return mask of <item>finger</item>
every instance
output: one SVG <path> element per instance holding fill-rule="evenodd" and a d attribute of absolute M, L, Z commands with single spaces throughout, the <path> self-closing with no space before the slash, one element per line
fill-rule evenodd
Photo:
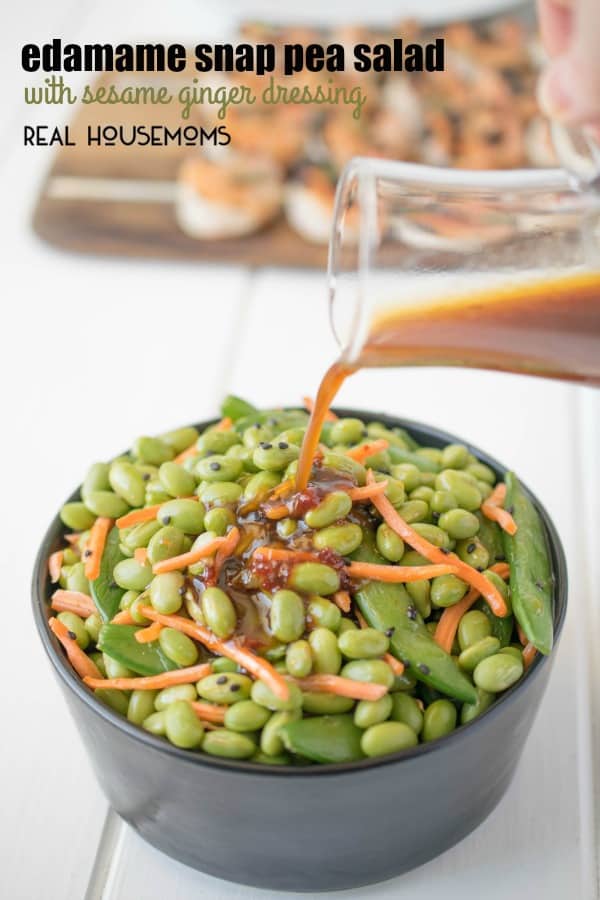
<path fill-rule="evenodd" d="M 538 16 L 542 42 L 548 54 L 553 57 L 565 52 L 570 43 L 573 30 L 573 0 L 538 0 Z"/>

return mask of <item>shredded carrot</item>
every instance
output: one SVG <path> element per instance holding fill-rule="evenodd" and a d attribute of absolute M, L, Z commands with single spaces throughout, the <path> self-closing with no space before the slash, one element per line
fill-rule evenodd
<path fill-rule="evenodd" d="M 225 416 L 214 426 L 213 431 L 227 431 L 231 429 L 233 425 L 233 421 L 229 416 Z"/>
<path fill-rule="evenodd" d="M 301 690 L 318 693 L 327 693 L 359 700 L 379 700 L 387 693 L 387 689 L 384 685 L 359 681 L 332 674 L 314 674 L 303 678 L 294 680 Z"/>
<path fill-rule="evenodd" d="M 352 562 L 346 568 L 346 573 L 351 577 L 361 579 L 369 579 L 389 583 L 409 583 L 432 578 L 442 575 L 451 574 L 458 574 L 458 568 L 452 564 L 439 564 L 416 566 L 407 566 L 376 564 L 361 562 Z"/>
<path fill-rule="evenodd" d="M 116 520 L 116 524 L 119 529 L 129 528 L 137 524 L 155 519 L 158 512 L 162 504 L 157 504 L 140 509 L 133 510 Z"/>
<path fill-rule="evenodd" d="M 469 610 L 480 596 L 480 591 L 472 587 L 462 600 L 450 607 L 445 608 L 437 624 L 434 636 L 436 643 L 450 654 L 460 620 L 465 613 Z M 510 569 L 507 563 L 501 562 L 489 568 L 505 580 L 510 573 Z"/>
<path fill-rule="evenodd" d="M 190 705 L 201 719 L 212 724 L 223 724 L 228 707 L 224 705 L 220 705 L 199 701 L 193 701 Z"/>
<path fill-rule="evenodd" d="M 174 457 L 173 461 L 178 464 L 181 464 L 198 453 L 197 443 L 196 439 L 191 445 Z"/>
<path fill-rule="evenodd" d="M 219 725 L 208 721 L 203 719 L 199 719 L 200 723 L 203 725 L 204 729 L 209 731 L 214 730 L 218 730 L 219 726 Z"/>
<path fill-rule="evenodd" d="M 157 613 L 152 607 L 142 606 L 140 612 L 147 618 L 178 630 L 201 643 L 213 652 L 226 657 L 232 660 L 262 681 L 281 699 L 289 700 L 289 688 L 283 676 L 266 660 L 260 657 L 231 640 L 225 642 L 220 640 L 207 628 L 177 615 L 165 615 Z"/>
<path fill-rule="evenodd" d="M 537 653 L 535 646 L 530 642 L 528 642 L 523 649 L 522 654 L 524 667 L 526 671 L 530 667 L 534 660 Z"/>
<path fill-rule="evenodd" d="M 225 537 L 215 556 L 215 576 L 218 576 L 225 561 L 232 556 L 233 556 L 240 541 L 240 532 L 237 526 L 233 526 Z"/>
<path fill-rule="evenodd" d="M 134 558 L 139 564 L 144 565 L 147 560 L 148 555 L 147 548 L 143 547 L 139 547 L 134 552 Z"/>
<path fill-rule="evenodd" d="M 51 582 L 56 583 L 59 581 L 64 557 L 64 550 L 57 550 L 50 555 L 48 561 L 48 569 Z"/>
<path fill-rule="evenodd" d="M 306 561 L 319 562 L 320 559 L 315 552 L 266 546 L 262 546 L 255 549 L 252 555 L 255 558 L 259 558 L 268 561 L 279 561 L 302 562 Z"/>
<path fill-rule="evenodd" d="M 98 517 L 92 526 L 85 553 L 85 557 L 84 574 L 89 581 L 93 581 L 97 579 L 100 573 L 100 567 L 105 544 L 109 532 L 112 527 L 112 519 L 105 517 Z"/>
<path fill-rule="evenodd" d="M 136 624 L 129 609 L 125 609 L 116 614 L 111 621 L 112 624 L 122 624 L 127 625 Z"/>
<path fill-rule="evenodd" d="M 161 624 L 157 622 L 153 622 L 152 624 L 135 632 L 135 640 L 143 644 L 152 642 L 157 640 L 163 628 Z"/>
<path fill-rule="evenodd" d="M 511 514 L 503 508 L 506 496 L 506 485 L 500 481 L 496 486 L 490 495 L 481 503 L 481 511 L 489 520 L 494 521 L 509 535 L 514 535 L 517 530 L 517 526 Z"/>
<path fill-rule="evenodd" d="M 346 613 L 350 612 L 351 606 L 351 599 L 349 593 L 343 590 L 334 593 L 332 598 L 333 602 L 337 605 L 339 609 Z"/>
<path fill-rule="evenodd" d="M 396 676 L 399 676 L 403 674 L 405 670 L 404 664 L 390 653 L 385 653 L 383 657 L 384 661 L 388 664 Z"/>
<path fill-rule="evenodd" d="M 275 521 L 285 518 L 289 515 L 289 511 L 288 506 L 282 503 L 268 508 L 264 511 L 267 519 Z"/>
<path fill-rule="evenodd" d="M 221 537 L 217 537 L 197 549 L 172 557 L 160 561 L 153 566 L 153 574 L 160 574 L 184 568 L 210 556 L 218 550 L 223 545 L 225 538 Z"/>
<path fill-rule="evenodd" d="M 285 496 L 289 491 L 293 490 L 295 483 L 293 479 L 286 479 L 277 486 L 270 492 L 269 497 L 271 499 L 277 499 L 282 496 Z"/>
<path fill-rule="evenodd" d="M 315 404 L 313 399 L 307 395 L 302 398 L 304 405 L 308 412 L 312 414 L 314 410 Z M 338 420 L 338 416 L 333 412 L 328 409 L 324 416 L 323 420 L 331 422 Z"/>
<path fill-rule="evenodd" d="M 364 617 L 358 608 L 355 608 L 355 614 L 361 628 L 365 628 L 369 627 L 368 624 L 364 618 Z"/>
<path fill-rule="evenodd" d="M 389 446 L 389 441 L 383 438 L 368 442 L 345 451 L 345 455 L 359 462 L 363 461 L 370 456 L 387 449 Z"/>
<path fill-rule="evenodd" d="M 81 533 L 69 533 L 64 535 L 64 539 L 70 546 L 77 545 L 81 537 Z"/>
<path fill-rule="evenodd" d="M 85 677 L 84 682 L 91 688 L 102 688 L 122 690 L 161 690 L 168 687 L 182 684 L 193 683 L 212 673 L 212 667 L 210 663 L 202 663 L 191 667 L 177 669 L 151 676 L 131 677 L 126 677 L 110 679 L 100 679 L 93 677 Z"/>
<path fill-rule="evenodd" d="M 524 647 L 529 643 L 528 639 L 519 623 L 517 621 L 517 632 L 520 643 Z"/>
<path fill-rule="evenodd" d="M 507 615 L 508 609 L 503 597 L 495 586 L 473 567 L 462 561 L 459 557 L 452 553 L 446 553 L 432 544 L 420 535 L 403 519 L 385 496 L 379 495 L 371 499 L 373 503 L 386 523 L 413 549 L 422 555 L 432 563 L 444 565 L 450 564 L 456 567 L 458 576 L 471 586 L 478 589 L 496 616 L 503 617 Z M 370 469 L 367 475 L 368 483 L 373 483 L 374 479 L 373 473 Z"/>
<path fill-rule="evenodd" d="M 81 678 L 90 677 L 95 678 L 102 682 L 103 680 L 99 670 L 93 661 L 79 646 L 76 640 L 65 624 L 56 617 L 51 617 L 48 622 L 50 628 L 62 645 L 73 668 Z"/>
<path fill-rule="evenodd" d="M 86 617 L 96 612 L 96 608 L 92 598 L 82 592 L 58 589 L 53 594 L 51 600 L 51 608 L 56 611 L 65 611 L 72 612 L 82 617 Z"/>
<path fill-rule="evenodd" d="M 360 487 L 353 488 L 347 491 L 349 497 L 354 502 L 371 499 L 373 497 L 384 493 L 388 485 L 388 480 L 377 482 Z"/>

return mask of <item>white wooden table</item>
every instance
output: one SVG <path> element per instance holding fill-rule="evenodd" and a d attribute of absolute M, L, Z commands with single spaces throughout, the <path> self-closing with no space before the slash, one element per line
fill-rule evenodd
<path fill-rule="evenodd" d="M 58 35 L 78 41 L 207 34 L 219 24 L 215 5 L 180 1 L 161 11 L 159 3 L 145 3 L 142 28 L 138 11 L 112 2 L 62 0 L 51 7 L 29 0 L 9 9 L 0 61 L 8 113 L 0 126 L 0 175 L 2 192 L 3 326 L 0 332 L 0 376 L 3 392 L 1 495 L 3 636 L 0 657 L 0 895 L 8 900 L 104 900 L 220 898 L 224 900 L 266 900 L 276 895 L 216 880 L 179 865 L 145 844 L 107 808 L 35 634 L 29 604 L 29 580 L 34 554 L 49 519 L 92 459 L 110 457 L 137 435 L 214 415 L 221 396 L 231 389 L 264 404 L 296 402 L 303 393 L 312 392 L 335 349 L 327 327 L 323 274 L 99 259 L 60 255 L 37 242 L 27 227 L 35 191 L 49 156 L 19 147 L 19 124 L 25 120 L 18 91 L 15 45 Z M 598 753 L 600 746 L 598 692 L 599 583 L 598 526 L 600 515 L 600 393 L 563 385 L 494 374 L 430 370 L 421 372 L 369 372 L 348 381 L 339 402 L 424 419 L 465 436 L 516 468 L 547 505 L 563 538 L 571 573 L 570 611 L 548 690 L 510 792 L 489 819 L 467 839 L 435 861 L 395 881 L 343 894 L 358 900 L 455 898 L 497 900 L 597 900 Z M 268 365 L 256 352 L 268 346 Z"/>

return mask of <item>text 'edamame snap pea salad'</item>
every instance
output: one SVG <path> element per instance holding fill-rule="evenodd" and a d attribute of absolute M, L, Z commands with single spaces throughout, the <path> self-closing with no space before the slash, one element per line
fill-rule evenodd
<path fill-rule="evenodd" d="M 50 555 L 52 629 L 73 668 L 96 697 L 136 725 L 178 747 L 209 755 L 273 765 L 346 762 L 385 755 L 441 738 L 485 712 L 503 692 L 519 681 L 539 650 L 546 655 L 552 648 L 552 576 L 544 532 L 537 512 L 512 472 L 497 484 L 494 472 L 458 443 L 439 449 L 419 446 L 405 430 L 327 413 L 305 488 L 296 490 L 296 470 L 309 415 L 303 410 L 260 410 L 232 395 L 223 402 L 221 421 L 201 432 L 190 426 L 156 437 L 139 437 L 128 454 L 91 467 L 81 487 L 81 499 L 62 507 L 66 546 Z"/>

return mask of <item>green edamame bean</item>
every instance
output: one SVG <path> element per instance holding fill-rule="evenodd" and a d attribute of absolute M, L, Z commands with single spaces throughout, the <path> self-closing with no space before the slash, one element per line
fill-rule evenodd
<path fill-rule="evenodd" d="M 463 469 L 468 464 L 469 458 L 469 452 L 467 447 L 461 444 L 449 444 L 442 450 L 440 462 L 442 469 Z"/>
<path fill-rule="evenodd" d="M 428 460 L 433 466 L 437 467 L 437 470 L 443 468 L 442 461 L 443 452 L 439 448 L 429 447 L 418 447 L 415 451 L 415 456 L 421 459 Z"/>
<path fill-rule="evenodd" d="M 237 503 L 241 497 L 244 489 L 240 483 L 226 481 L 228 482 L 219 482 L 203 483 L 202 489 L 197 491 L 205 507 L 210 508 L 216 508 L 225 507 Z"/>
<path fill-rule="evenodd" d="M 473 463 L 469 463 L 466 468 L 466 472 L 474 477 L 477 481 L 486 483 L 490 486 L 494 486 L 496 481 L 496 476 L 493 470 L 488 466 L 480 462 Z"/>
<path fill-rule="evenodd" d="M 202 610 L 206 623 L 213 633 L 222 639 L 228 638 L 235 630 L 237 622 L 237 616 L 235 607 L 226 592 L 217 587 L 207 587 L 202 595 Z"/>
<path fill-rule="evenodd" d="M 342 617 L 337 631 L 338 636 L 347 631 L 354 631 L 358 629 L 357 624 L 352 620 L 346 617 Z"/>
<path fill-rule="evenodd" d="M 97 643 L 99 635 L 103 623 L 99 614 L 93 613 L 84 620 L 84 625 L 91 641 Z"/>
<path fill-rule="evenodd" d="M 332 424 L 329 437 L 331 445 L 341 444 L 344 445 L 351 445 L 359 443 L 365 436 L 365 427 L 362 421 L 356 418 L 340 418 Z"/>
<path fill-rule="evenodd" d="M 422 740 L 425 742 L 436 740 L 452 732 L 456 728 L 457 714 L 456 708 L 450 700 L 443 699 L 439 699 L 432 702 L 425 710 L 423 718 Z"/>
<path fill-rule="evenodd" d="M 147 547 L 148 553 L 148 559 L 152 565 L 169 558 L 180 555 L 183 551 L 185 540 L 185 533 L 179 529 L 172 526 L 166 526 L 159 529 L 150 539 Z"/>
<path fill-rule="evenodd" d="M 452 539 L 461 539 L 470 538 L 476 535 L 479 530 L 479 520 L 474 514 L 466 510 L 459 508 L 455 508 L 441 514 L 438 523 L 439 527 L 445 530 Z"/>
<path fill-rule="evenodd" d="M 295 565 L 292 569 L 289 580 L 290 587 L 302 593 L 325 595 L 330 595 L 339 590 L 340 580 L 337 571 L 331 567 L 320 563 L 304 562 Z"/>
<path fill-rule="evenodd" d="M 354 723 L 359 727 L 365 729 L 384 721 L 389 718 L 392 711 L 393 703 L 391 695 L 387 694 L 378 700 L 372 701 L 366 700 L 362 700 L 357 703 L 354 712 Z"/>
<path fill-rule="evenodd" d="M 415 734 L 419 735 L 423 727 L 423 713 L 415 698 L 405 693 L 397 692 L 392 695 L 391 719 L 395 721 L 399 721 L 403 722 L 410 727 Z"/>
<path fill-rule="evenodd" d="M 143 725 L 144 721 L 155 712 L 154 704 L 157 691 L 149 690 L 135 690 L 130 694 L 127 712 L 127 719 L 134 724 L 139 725 Z"/>
<path fill-rule="evenodd" d="M 152 506 L 169 501 L 171 497 L 164 489 L 162 484 L 157 477 L 146 482 L 145 505 Z"/>
<path fill-rule="evenodd" d="M 243 494 L 245 501 L 250 501 L 267 494 L 280 483 L 280 478 L 278 474 L 274 472 L 264 471 L 259 471 L 249 479 L 244 489 Z"/>
<path fill-rule="evenodd" d="M 346 492 L 340 491 L 332 491 L 315 507 L 307 511 L 304 518 L 307 525 L 311 528 L 323 528 L 329 526 L 339 519 L 344 518 L 352 510 L 352 501 Z"/>
<path fill-rule="evenodd" d="M 204 518 L 204 527 L 218 536 L 224 536 L 229 528 L 235 525 L 236 519 L 235 515 L 232 510 L 226 507 L 215 506 L 207 511 Z"/>
<path fill-rule="evenodd" d="M 523 663 L 514 656 L 506 653 L 497 653 L 480 661 L 473 672 L 473 677 L 475 684 L 485 690 L 496 693 L 506 690 L 520 679 L 524 670 Z"/>
<path fill-rule="evenodd" d="M 360 486 L 364 486 L 366 482 L 366 468 L 362 464 L 343 454 L 331 451 L 325 453 L 323 457 L 323 465 L 333 470 L 349 476 Z"/>
<path fill-rule="evenodd" d="M 252 700 L 243 700 L 228 707 L 224 719 L 224 724 L 227 729 L 236 732 L 247 732 L 258 731 L 266 724 L 269 719 L 271 714 L 269 710 L 257 704 Z"/>
<path fill-rule="evenodd" d="M 196 687 L 199 696 L 213 703 L 229 705 L 250 698 L 252 683 L 250 677 L 234 672 L 224 673 L 214 673 L 205 677 L 197 682 Z"/>
<path fill-rule="evenodd" d="M 268 442 L 275 436 L 275 428 L 264 423 L 257 422 L 244 430 L 242 438 L 244 446 L 253 452 L 258 447 L 260 443 Z"/>
<path fill-rule="evenodd" d="M 197 501 L 189 499 L 172 499 L 162 505 L 157 514 L 158 521 L 164 526 L 172 526 L 187 534 L 198 535 L 204 530 L 204 506 Z"/>
<path fill-rule="evenodd" d="M 125 529 L 120 532 L 120 537 L 121 545 L 132 555 L 136 549 L 147 547 L 151 539 L 162 527 L 159 521 L 154 520 L 140 523 L 128 529 Z"/>
<path fill-rule="evenodd" d="M 388 483 L 385 492 L 386 497 L 395 508 L 399 509 L 406 500 L 406 491 L 403 482 L 388 475 L 380 474 L 375 474 L 376 481 L 386 480 Z"/>
<path fill-rule="evenodd" d="M 422 485 L 422 474 L 419 468 L 413 463 L 401 463 L 396 465 L 392 465 L 390 471 L 392 476 L 403 483 L 404 488 L 406 492 L 410 492 L 418 487 Z"/>
<path fill-rule="evenodd" d="M 307 618 L 313 628 L 319 626 L 326 628 L 337 633 L 342 618 L 340 609 L 335 604 L 323 597 L 317 596 L 312 596 L 307 607 Z"/>
<path fill-rule="evenodd" d="M 448 574 L 447 575 L 437 576 L 431 581 L 431 601 L 433 605 L 438 608 L 445 608 L 456 604 L 464 597 L 468 590 L 468 585 L 454 574 Z"/>
<path fill-rule="evenodd" d="M 462 617 L 459 623 L 458 630 L 458 640 L 461 650 L 464 650 L 481 640 L 491 635 L 492 631 L 491 623 L 485 613 L 478 610 L 468 610 Z"/>
<path fill-rule="evenodd" d="M 92 491 L 87 494 L 85 502 L 87 507 L 95 516 L 99 516 L 111 518 L 119 518 L 129 511 L 130 505 L 121 497 L 111 491 Z"/>
<path fill-rule="evenodd" d="M 141 563 L 133 558 L 127 558 L 117 563 L 113 570 L 113 578 L 117 585 L 125 590 L 143 591 L 149 585 L 152 580 L 152 568 L 148 561 Z"/>
<path fill-rule="evenodd" d="M 301 708 L 302 703 L 302 693 L 296 684 L 289 682 L 289 697 L 287 701 L 278 696 L 262 681 L 255 681 L 252 685 L 250 695 L 252 700 L 260 706 L 272 711 L 288 711 Z"/>
<path fill-rule="evenodd" d="M 272 443 L 269 441 L 264 441 L 259 444 L 253 452 L 252 459 L 257 468 L 266 471 L 280 472 L 286 468 L 290 463 L 299 457 L 300 449 L 297 445 L 291 444 L 286 441 L 281 440 Z"/>
<path fill-rule="evenodd" d="M 310 674 L 312 669 L 313 661 L 311 649 L 309 642 L 305 640 L 298 640 L 289 644 L 286 650 L 285 660 L 287 669 L 290 675 L 297 678 L 303 678 Z"/>
<path fill-rule="evenodd" d="M 81 494 L 84 499 L 89 492 L 99 490 L 111 490 L 111 485 L 109 479 L 109 475 L 110 465 L 107 463 L 99 462 L 94 464 L 89 468 L 82 485 Z"/>
<path fill-rule="evenodd" d="M 198 432 L 196 428 L 192 426 L 187 426 L 169 431 L 160 435 L 160 440 L 172 448 L 175 454 L 181 453 L 189 448 L 198 438 Z"/>
<path fill-rule="evenodd" d="M 202 745 L 204 736 L 204 728 L 189 703 L 185 701 L 175 701 L 167 706 L 164 712 L 166 735 L 169 741 L 176 746 L 185 749 L 196 749 Z"/>
<path fill-rule="evenodd" d="M 409 500 L 399 506 L 398 510 L 403 519 L 410 524 L 425 523 L 430 517 L 430 512 L 428 504 L 422 500 Z"/>
<path fill-rule="evenodd" d="M 227 450 L 225 455 L 239 460 L 242 464 L 244 473 L 248 473 L 255 474 L 258 470 L 253 461 L 253 455 L 251 451 L 246 448 L 243 444 L 235 444 Z"/>
<path fill-rule="evenodd" d="M 284 540 L 292 536 L 298 530 L 298 523 L 292 518 L 287 517 L 278 521 L 276 527 L 278 536 Z"/>
<path fill-rule="evenodd" d="M 481 494 L 474 479 L 464 471 L 457 471 L 453 469 L 445 469 L 436 476 L 435 483 L 436 490 L 443 490 L 452 493 L 455 497 L 459 506 L 464 509 L 472 512 L 480 508 L 482 500 Z"/>
<path fill-rule="evenodd" d="M 85 574 L 84 562 L 76 562 L 69 570 L 66 575 L 65 583 L 68 590 L 81 592 L 90 595 L 90 590 L 89 582 Z"/>
<path fill-rule="evenodd" d="M 451 492 L 443 490 L 435 490 L 429 502 L 432 512 L 441 515 L 457 507 L 457 502 L 455 497 Z M 445 526 L 445 530 L 450 534 L 449 529 Z"/>
<path fill-rule="evenodd" d="M 363 536 L 361 527 L 358 524 L 348 523 L 337 525 L 332 525 L 315 532 L 313 539 L 314 546 L 319 550 L 326 549 L 331 549 L 343 556 L 348 556 L 359 547 L 362 542 Z"/>
<path fill-rule="evenodd" d="M 405 550 L 405 546 L 403 541 L 386 523 L 382 523 L 377 527 L 376 538 L 376 545 L 379 552 L 385 559 L 391 562 L 399 562 L 403 557 Z"/>
<path fill-rule="evenodd" d="M 123 460 L 117 460 L 110 465 L 109 474 L 110 486 L 115 493 L 122 498 L 132 507 L 140 507 L 144 505 L 146 486 L 141 474 L 133 464 Z M 90 495 L 96 493 L 91 490 Z"/>
<path fill-rule="evenodd" d="M 484 690 L 476 686 L 477 700 L 474 704 L 463 703 L 461 710 L 460 718 L 461 724 L 466 724 L 487 710 L 492 704 L 495 698 L 494 694 Z"/>
<path fill-rule="evenodd" d="M 334 632 L 324 627 L 317 627 L 310 634 L 308 640 L 311 650 L 313 662 L 313 668 L 314 672 L 319 673 L 336 674 L 340 671 L 342 660 L 337 638 Z"/>
<path fill-rule="evenodd" d="M 500 648 L 499 653 L 507 653 L 522 663 L 523 661 L 522 653 L 522 649 L 515 645 L 508 645 Z"/>
<path fill-rule="evenodd" d="M 150 585 L 150 602 L 156 611 L 165 615 L 170 615 L 178 612 L 182 605 L 185 586 L 185 580 L 183 575 L 179 572 L 168 572 L 154 576 Z"/>
<path fill-rule="evenodd" d="M 153 713 L 143 721 L 142 726 L 145 730 L 157 736 L 166 736 L 166 731 L 165 710 Z"/>
<path fill-rule="evenodd" d="M 110 707 L 122 716 L 126 716 L 128 711 L 129 699 L 128 695 L 124 692 L 119 690 L 102 688 L 94 690 L 95 697 L 106 705 Z"/>
<path fill-rule="evenodd" d="M 488 636 L 473 644 L 461 652 L 458 658 L 459 665 L 464 671 L 473 672 L 477 665 L 484 659 L 496 653 L 500 648 L 500 641 L 496 638 L 492 636 Z"/>
<path fill-rule="evenodd" d="M 305 630 L 305 623 L 304 604 L 300 596 L 292 590 L 279 590 L 272 597 L 270 616 L 270 624 L 273 635 L 282 642 L 288 643 L 299 639 Z"/>
<path fill-rule="evenodd" d="M 167 627 L 162 629 L 159 636 L 159 644 L 164 653 L 174 662 L 180 667 L 186 667 L 194 665 L 198 659 L 198 650 L 195 644 L 188 636 L 173 628 Z"/>
<path fill-rule="evenodd" d="M 87 648 L 90 642 L 90 636 L 81 617 L 71 612 L 59 612 L 56 618 L 63 623 L 74 636 L 79 647 L 84 650 Z"/>
<path fill-rule="evenodd" d="M 186 497 L 192 494 L 196 486 L 195 480 L 192 474 L 176 463 L 171 461 L 167 461 L 160 466 L 158 477 L 166 492 L 175 498 L 181 498 Z"/>
<path fill-rule="evenodd" d="M 164 689 L 157 693 L 154 702 L 154 706 L 157 711 L 163 710 L 172 703 L 178 701 L 184 701 L 191 702 L 197 700 L 197 694 L 195 685 L 191 684 L 185 684 L 181 685 L 175 685 Z"/>
<path fill-rule="evenodd" d="M 270 756 L 276 756 L 282 753 L 284 749 L 284 744 L 280 732 L 283 727 L 288 724 L 301 718 L 301 712 L 299 708 L 295 710 L 277 712 L 272 715 L 263 728 L 260 737 L 260 747 L 262 752 Z"/>
<path fill-rule="evenodd" d="M 418 744 L 417 736 L 408 725 L 403 722 L 388 721 L 371 726 L 363 733 L 360 743 L 363 753 L 369 757 L 374 757 L 391 754 L 414 746 Z"/>
<path fill-rule="evenodd" d="M 448 534 L 440 527 L 432 524 L 421 522 L 416 522 L 413 527 L 415 532 L 435 546 L 447 550 L 450 546 L 450 540 Z M 423 502 L 421 501 L 410 501 L 413 502 Z"/>
<path fill-rule="evenodd" d="M 401 675 L 396 675 L 394 679 L 394 683 L 390 691 L 391 693 L 400 692 L 407 692 L 409 693 L 415 690 L 417 684 L 416 679 L 411 673 L 405 670 Z"/>
<path fill-rule="evenodd" d="M 394 673 L 388 664 L 382 660 L 376 659 L 361 659 L 359 660 L 353 660 L 345 664 L 341 671 L 341 675 L 353 680 L 384 685 L 388 690 L 394 685 Z"/>
<path fill-rule="evenodd" d="M 103 661 L 107 677 L 111 679 L 118 678 L 128 678 L 133 676 L 134 674 L 130 669 L 105 653 L 103 653 Z"/>
<path fill-rule="evenodd" d="M 237 478 L 242 474 L 243 466 L 241 460 L 223 455 L 212 455 L 201 459 L 197 462 L 194 470 L 197 477 L 208 482 L 235 482 Z"/>
<path fill-rule="evenodd" d="M 373 628 L 364 628 L 353 631 L 347 631 L 338 637 L 338 645 L 341 652 L 346 658 L 355 660 L 379 658 L 389 649 L 389 640 L 385 634 Z"/>
<path fill-rule="evenodd" d="M 160 438 L 143 436 L 136 439 L 133 444 L 132 449 L 133 456 L 141 462 L 156 466 L 160 466 L 163 462 L 171 460 L 175 455 L 175 451 L 173 447 Z"/>
<path fill-rule="evenodd" d="M 434 493 L 433 487 L 423 485 L 411 491 L 409 499 L 414 500 L 422 500 L 429 505 Z"/>
<path fill-rule="evenodd" d="M 136 591 L 126 591 L 123 595 L 120 601 L 119 605 L 119 609 L 122 610 L 129 609 L 137 598 L 141 595 Z"/>
<path fill-rule="evenodd" d="M 211 454 L 225 455 L 232 446 L 241 445 L 241 438 L 234 430 L 228 431 L 216 431 L 213 429 L 204 432 L 197 441 L 198 450 L 202 455 Z"/>
<path fill-rule="evenodd" d="M 306 712 L 312 715 L 329 715 L 345 713 L 352 709 L 355 701 L 349 698 L 330 694 L 311 692 L 303 692 L 302 708 Z"/>
<path fill-rule="evenodd" d="M 489 553 L 487 549 L 477 536 L 458 541 L 456 545 L 456 552 L 460 559 L 482 572 L 489 566 Z"/>
<path fill-rule="evenodd" d="M 146 605 L 150 602 L 149 590 L 138 595 L 136 599 L 130 604 L 129 609 L 130 613 L 134 622 L 139 625 L 146 625 L 150 624 L 149 620 L 145 617 L 141 611 L 141 607 Z"/>
<path fill-rule="evenodd" d="M 63 555 L 63 566 L 71 566 L 75 564 L 79 561 L 79 554 L 72 548 L 68 546 L 64 548 Z"/>
<path fill-rule="evenodd" d="M 234 661 L 223 657 L 218 657 L 211 662 L 212 668 L 214 673 L 231 672 L 237 672 L 238 668 Z"/>
<path fill-rule="evenodd" d="M 83 502 L 77 501 L 73 501 L 63 505 L 60 511 L 60 517 L 62 522 L 69 528 L 75 531 L 83 531 L 89 529 L 93 524 L 96 517 L 86 506 Z"/>

